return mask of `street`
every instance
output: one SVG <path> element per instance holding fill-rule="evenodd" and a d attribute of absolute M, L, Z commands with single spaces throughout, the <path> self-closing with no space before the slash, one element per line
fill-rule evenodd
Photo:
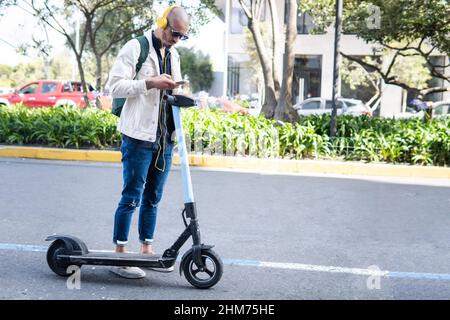
<path fill-rule="evenodd" d="M 109 272 L 108 267 L 82 266 L 80 288 L 68 288 L 65 278 L 57 276 L 47 266 L 45 250 L 49 244 L 43 240 L 50 234 L 69 234 L 82 238 L 90 249 L 112 250 L 112 232 L 114 213 L 120 197 L 122 181 L 121 164 L 27 160 L 2 158 L 0 164 L 0 299 L 302 299 L 450 299 L 450 182 L 422 179 L 374 178 L 263 174 L 192 168 L 192 177 L 203 243 L 215 245 L 214 249 L 224 261 L 224 273 L 220 283 L 208 290 L 196 290 L 178 273 L 178 262 L 173 273 L 165 274 L 148 271 L 146 279 L 136 280 L 121 279 Z M 155 251 L 162 252 L 174 242 L 184 228 L 181 216 L 183 201 L 179 166 L 172 168 L 159 209 L 155 243 Z M 139 251 L 136 211 L 130 233 L 129 251 Z M 187 243 L 180 254 L 188 249 Z"/>

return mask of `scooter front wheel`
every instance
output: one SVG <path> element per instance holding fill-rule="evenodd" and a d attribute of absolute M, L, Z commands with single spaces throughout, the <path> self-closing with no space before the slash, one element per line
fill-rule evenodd
<path fill-rule="evenodd" d="M 185 258 L 183 271 L 186 279 L 192 285 L 198 288 L 202 289 L 206 289 L 211 287 L 218 283 L 222 276 L 223 270 L 223 264 L 219 256 L 211 249 L 202 250 L 201 254 L 201 258 L 205 268 L 202 269 L 198 268 L 193 259 L 193 253 L 188 254 Z"/>

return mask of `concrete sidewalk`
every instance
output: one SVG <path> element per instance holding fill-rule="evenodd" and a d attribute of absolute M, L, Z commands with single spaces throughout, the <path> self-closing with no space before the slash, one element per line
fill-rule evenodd
<path fill-rule="evenodd" d="M 248 170 L 266 172 L 295 173 L 313 173 L 330 174 L 376 176 L 413 177 L 450 179 L 450 167 L 403 165 L 398 165 L 379 163 L 370 163 L 346 161 L 322 160 L 296 160 L 274 159 L 263 159 L 244 157 L 235 157 L 200 155 L 189 154 L 189 162 L 191 166 L 222 168 Z M 121 155 L 119 151 L 86 150 L 34 147 L 10 146 L 4 145 L 0 147 L 0 157 L 41 159 L 54 160 L 77 161 L 112 162 L 116 163 L 121 161 Z M 180 164 L 180 157 L 175 153 L 173 163 L 176 165 Z"/>

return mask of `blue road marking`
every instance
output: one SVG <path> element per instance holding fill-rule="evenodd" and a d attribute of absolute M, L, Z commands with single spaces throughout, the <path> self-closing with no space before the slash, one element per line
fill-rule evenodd
<path fill-rule="evenodd" d="M 377 276 L 389 278 L 424 280 L 433 280 L 450 281 L 450 274 L 440 273 L 401 272 L 388 271 L 368 269 L 353 268 L 330 266 L 310 265 L 308 264 L 292 263 L 268 262 L 252 260 L 234 259 L 223 259 L 223 264 L 230 266 L 239 266 L 250 267 L 269 268 L 316 272 L 335 273 L 343 273 L 356 275 L 373 276 Z M 0 250 L 7 251 L 38 252 L 46 252 L 49 246 L 22 244 L 0 243 Z M 180 261 L 180 257 L 176 260 Z"/>
<path fill-rule="evenodd" d="M 389 272 L 386 276 L 389 278 L 406 278 L 410 279 L 427 280 L 441 280 L 450 281 L 450 274 L 444 274 L 424 273 L 404 272 Z"/>
<path fill-rule="evenodd" d="M 32 245 L 18 244 L 0 243 L 0 250 L 6 250 L 32 252 L 46 252 L 48 248 L 47 246 Z"/>

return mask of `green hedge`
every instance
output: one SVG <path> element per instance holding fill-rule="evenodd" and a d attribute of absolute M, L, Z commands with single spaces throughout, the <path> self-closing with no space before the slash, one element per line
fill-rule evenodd
<path fill-rule="evenodd" d="M 328 136 L 330 119 L 330 115 L 302 117 L 298 124 L 280 123 L 262 118 L 205 110 L 191 109 L 183 111 L 184 129 L 193 152 L 207 153 L 212 148 L 230 155 L 248 155 L 260 157 L 272 157 L 276 156 L 292 159 L 317 158 L 336 158 L 348 160 L 359 160 L 446 166 L 450 165 L 450 119 L 434 120 L 425 124 L 421 119 L 410 119 L 396 120 L 392 119 L 344 116 L 338 116 L 336 139 Z M 55 147 L 96 148 L 104 149 L 119 148 L 122 136 L 116 130 L 117 118 L 109 112 L 96 109 L 88 109 L 82 110 L 72 107 L 44 108 L 32 109 L 21 106 L 0 107 L 0 143 L 8 144 L 43 145 Z"/>
<path fill-rule="evenodd" d="M 40 108 L 32 109 L 18 105 L 16 106 L 0 107 L 0 143 L 15 144 L 28 144 L 46 145 L 54 147 L 97 148 L 112 148 L 118 146 L 121 141 L 120 133 L 116 132 L 117 122 L 117 117 L 108 112 L 100 111 L 98 109 L 88 108 L 84 110 L 74 107 Z"/>

